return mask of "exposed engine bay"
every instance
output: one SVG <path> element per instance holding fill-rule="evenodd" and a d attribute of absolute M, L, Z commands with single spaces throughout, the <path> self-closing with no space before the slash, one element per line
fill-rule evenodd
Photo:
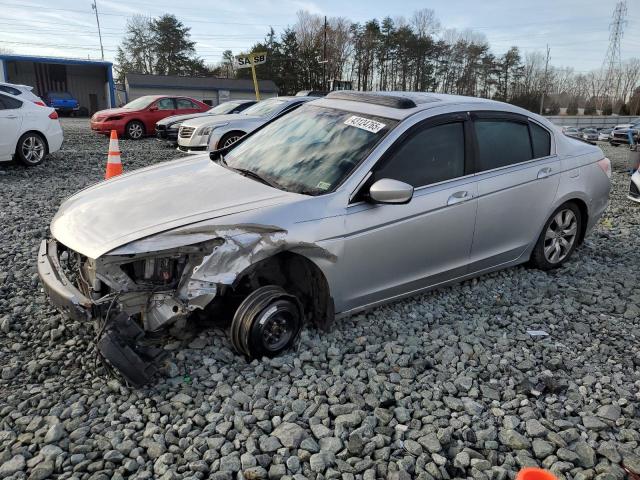
<path fill-rule="evenodd" d="M 147 344 L 147 337 L 189 320 L 194 313 L 214 315 L 226 306 L 235 311 L 249 292 L 265 284 L 283 286 L 287 291 L 270 291 L 266 298 L 270 301 L 291 297 L 283 312 L 325 326 L 334 315 L 324 278 L 314 278 L 302 261 L 296 266 L 296 253 L 336 261 L 331 253 L 315 245 L 291 241 L 284 230 L 273 227 L 246 225 L 230 227 L 215 227 L 194 225 L 148 237 L 116 249 L 96 259 L 88 258 L 59 244 L 55 248 L 61 277 L 69 281 L 88 302 L 80 302 L 90 307 L 87 316 L 96 322 L 98 352 L 106 369 L 115 368 L 132 384 L 141 385 L 148 382 L 156 372 L 159 361 L 163 359 L 163 349 Z M 250 357 L 253 353 L 246 338 L 242 339 L 237 326 L 231 339 L 237 351 Z M 276 261 L 278 254 L 292 256 L 286 261 Z M 288 295 L 290 290 L 298 296 Z M 238 325 L 247 322 L 239 319 Z M 298 331 L 286 333 L 297 335 Z M 55 303 L 54 294 L 49 293 Z M 48 255 L 52 256 L 50 245 Z"/>

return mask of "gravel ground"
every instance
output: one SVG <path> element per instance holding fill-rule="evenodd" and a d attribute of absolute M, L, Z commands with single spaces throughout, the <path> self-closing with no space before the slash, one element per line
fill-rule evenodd
<path fill-rule="evenodd" d="M 49 222 L 64 197 L 102 178 L 109 139 L 91 134 L 85 120 L 63 119 L 66 137 L 63 149 L 39 167 L 28 169 L 12 164 L 0 164 L 0 478 L 192 478 L 237 479 L 512 478 L 521 466 L 542 465 L 566 479 L 624 479 L 620 461 L 640 472 L 640 302 L 638 249 L 640 210 L 624 199 L 630 177 L 624 172 L 625 148 L 603 147 L 615 166 L 611 205 L 605 217 L 566 267 L 549 273 L 518 267 L 383 307 L 341 321 L 328 333 L 304 331 L 298 351 L 269 361 L 247 363 L 232 352 L 222 331 L 200 332 L 197 337 L 168 344 L 171 360 L 156 385 L 133 391 L 96 369 L 91 328 L 67 321 L 49 305 L 38 283 L 35 260 L 38 244 L 47 234 Z M 150 139 L 137 142 L 121 141 L 125 171 L 178 157 L 176 152 Z M 547 338 L 530 338 L 528 328 L 548 331 Z"/>

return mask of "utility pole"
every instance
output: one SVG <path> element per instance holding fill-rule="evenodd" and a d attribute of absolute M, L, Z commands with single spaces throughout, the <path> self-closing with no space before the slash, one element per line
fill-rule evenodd
<path fill-rule="evenodd" d="M 325 76 L 326 69 L 326 65 L 327 61 L 326 57 L 327 29 L 327 18 L 325 14 L 324 19 L 324 33 L 323 54 L 323 81 L 322 90 L 326 92 L 326 74 Z"/>
<path fill-rule="evenodd" d="M 99 16 L 97 6 L 97 0 L 93 0 L 92 7 L 92 8 L 95 12 L 99 37 L 101 52 L 101 57 L 103 61 L 104 59 L 104 52 L 101 34 L 101 32 L 99 20 Z"/>
<path fill-rule="evenodd" d="M 545 67 L 542 90 L 540 106 L 540 115 L 544 115 L 544 102 L 548 81 L 547 83 L 548 68 L 550 57 L 550 48 L 547 43 L 547 49 Z"/>

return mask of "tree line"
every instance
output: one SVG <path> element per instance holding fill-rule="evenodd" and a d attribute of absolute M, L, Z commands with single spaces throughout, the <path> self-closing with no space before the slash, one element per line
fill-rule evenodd
<path fill-rule="evenodd" d="M 298 12 L 295 24 L 277 33 L 271 27 L 263 40 L 244 53 L 267 51 L 268 62 L 256 67 L 259 78 L 274 80 L 281 94 L 293 94 L 300 90 L 327 90 L 332 80 L 350 81 L 354 90 L 414 90 L 484 97 L 508 102 L 538 112 L 544 94 L 545 114 L 558 114 L 562 106 L 569 115 L 583 109 L 585 114 L 603 113 L 640 114 L 640 60 L 635 58 L 624 62 L 611 76 L 599 71 L 581 73 L 569 68 L 549 65 L 543 52 L 523 54 L 517 46 L 513 46 L 503 53 L 494 53 L 484 35 L 468 29 L 463 31 L 443 28 L 432 9 L 420 9 L 408 17 L 373 19 L 363 23 L 354 23 L 343 17 L 324 18 L 305 11 Z M 235 68 L 235 52 L 225 51 L 221 62 L 207 66 L 197 55 L 188 28 L 170 14 L 156 19 L 135 17 L 129 21 L 126 35 L 118 52 L 117 64 L 120 73 L 132 72 L 189 75 L 206 75 L 231 78 L 250 78 L 250 70 Z"/>

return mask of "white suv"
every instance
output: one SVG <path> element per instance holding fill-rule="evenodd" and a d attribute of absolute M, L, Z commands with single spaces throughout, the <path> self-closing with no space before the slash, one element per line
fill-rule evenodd
<path fill-rule="evenodd" d="M 55 109 L 38 105 L 27 99 L 0 92 L 0 161 L 9 161 L 15 158 L 27 166 L 40 164 L 49 153 L 59 150 L 63 141 L 63 133 Z"/>
<path fill-rule="evenodd" d="M 18 97 L 18 98 L 28 100 L 40 106 L 47 106 L 42 99 L 33 93 L 33 88 L 32 86 L 0 82 L 0 93 L 6 93 Z"/>

